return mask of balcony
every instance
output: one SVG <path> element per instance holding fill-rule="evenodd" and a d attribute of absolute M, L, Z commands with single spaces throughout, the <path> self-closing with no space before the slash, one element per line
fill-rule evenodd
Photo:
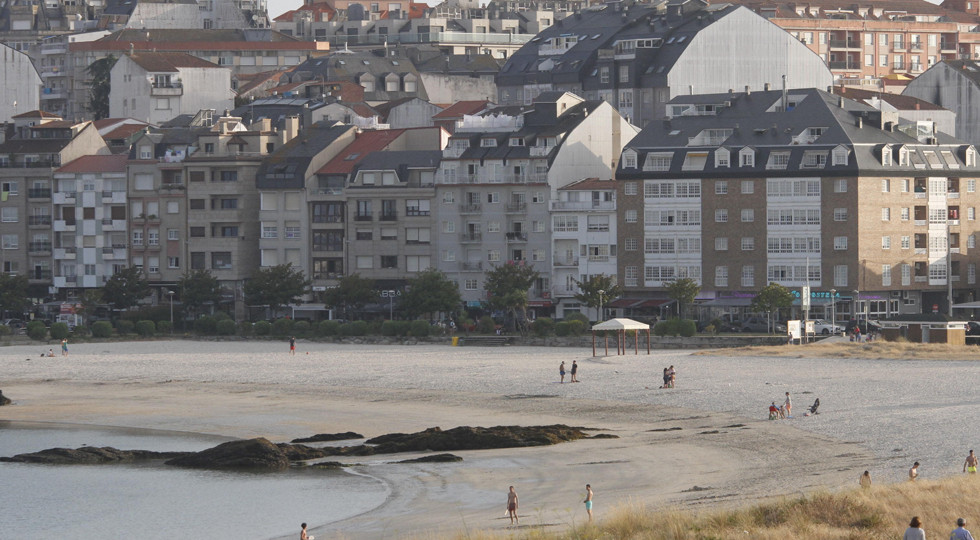
<path fill-rule="evenodd" d="M 907 70 L 907 66 L 908 65 L 903 62 L 893 62 L 892 65 L 892 69 L 895 71 L 903 71 Z"/>
<path fill-rule="evenodd" d="M 29 273 L 28 276 L 29 281 L 39 280 L 50 281 L 52 278 L 52 272 L 49 270 L 35 270 Z"/>
<path fill-rule="evenodd" d="M 482 212 L 482 205 L 478 203 L 474 204 L 459 204 L 459 214 L 478 214 Z"/>
<path fill-rule="evenodd" d="M 73 232 L 76 230 L 76 226 L 75 221 L 55 220 L 53 223 L 53 230 L 56 232 Z"/>
<path fill-rule="evenodd" d="M 52 192 L 52 204 L 63 204 L 74 205 L 76 198 L 76 192 Z"/>
<path fill-rule="evenodd" d="M 460 240 L 461 242 L 465 243 L 482 242 L 482 233 L 476 232 L 471 233 L 462 233 Z"/>
<path fill-rule="evenodd" d="M 56 168 L 61 166 L 60 161 L 54 160 L 34 160 L 30 161 L 21 161 L 17 162 L 13 161 L 0 161 L 0 168 Z"/>
<path fill-rule="evenodd" d="M 312 221 L 314 223 L 343 223 L 343 216 L 339 215 L 318 215 L 314 214 Z"/>
<path fill-rule="evenodd" d="M 517 242 L 527 242 L 527 233 L 521 232 L 506 232 L 506 239 L 508 243 Z"/>
<path fill-rule="evenodd" d="M 829 61 L 829 68 L 833 70 L 860 70 L 861 68 L 860 63 L 853 61 Z"/>
<path fill-rule="evenodd" d="M 900 41 L 896 40 L 897 41 L 893 41 L 892 46 L 893 46 L 893 50 L 898 51 L 905 51 L 906 49 L 906 45 L 904 41 Z"/>
<path fill-rule="evenodd" d="M 556 259 L 552 262 L 554 267 L 577 267 L 579 263 L 578 258 L 566 258 L 564 259 Z"/>
<path fill-rule="evenodd" d="M 845 40 L 841 39 L 829 39 L 829 45 L 830 49 L 857 49 L 861 48 L 861 44 L 858 40 L 848 39 Z"/>
<path fill-rule="evenodd" d="M 526 211 L 527 205 L 526 203 L 518 202 L 508 203 L 505 207 L 505 213 L 522 213 Z"/>
<path fill-rule="evenodd" d="M 182 82 L 162 83 L 158 83 L 154 82 L 152 85 L 150 95 L 158 97 L 171 96 L 181 96 L 183 92 Z"/>
<path fill-rule="evenodd" d="M 379 221 L 397 221 L 398 217 L 397 216 L 397 212 L 387 212 L 389 213 L 384 213 L 380 215 Z"/>
<path fill-rule="evenodd" d="M 68 49 L 67 44 L 62 42 L 56 43 L 47 43 L 41 45 L 41 55 L 54 55 L 63 54 L 67 53 Z"/>
<path fill-rule="evenodd" d="M 482 262 L 478 261 L 474 262 L 462 262 L 460 266 L 462 271 L 482 271 Z"/>
<path fill-rule="evenodd" d="M 30 188 L 28 191 L 28 199 L 50 199 L 52 192 L 50 188 Z"/>
<path fill-rule="evenodd" d="M 52 246 L 51 242 L 37 241 L 39 242 L 29 242 L 29 253 L 33 255 L 49 254 L 51 252 Z"/>
<path fill-rule="evenodd" d="M 354 216 L 354 221 L 358 221 L 362 222 L 373 221 L 373 215 L 371 214 L 358 214 Z"/>
<path fill-rule="evenodd" d="M 562 210 L 589 211 L 615 211 L 617 204 L 613 201 L 551 201 L 551 211 Z"/>
<path fill-rule="evenodd" d="M 915 52 L 920 52 L 923 50 L 923 46 L 922 42 L 911 42 L 910 45 L 910 51 Z"/>
<path fill-rule="evenodd" d="M 64 248 L 54 248 L 53 252 L 53 256 L 55 259 L 72 260 L 76 258 L 76 247 L 66 247 Z"/>
<path fill-rule="evenodd" d="M 940 49 L 942 53 L 955 53 L 957 49 L 957 45 L 954 41 L 950 41 L 940 40 Z"/>
<path fill-rule="evenodd" d="M 50 215 L 34 215 L 28 217 L 28 226 L 50 226 L 52 222 L 52 219 Z"/>

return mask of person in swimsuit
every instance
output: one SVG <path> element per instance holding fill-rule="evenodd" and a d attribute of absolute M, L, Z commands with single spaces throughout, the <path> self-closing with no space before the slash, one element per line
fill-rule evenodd
<path fill-rule="evenodd" d="M 570 382 L 579 382 L 577 378 L 577 372 L 578 370 L 577 361 L 573 361 L 570 374 L 571 375 Z"/>
<path fill-rule="evenodd" d="M 290 337 L 289 342 L 290 354 L 293 355 L 295 354 L 295 337 Z"/>
<path fill-rule="evenodd" d="M 769 408 L 769 420 L 775 420 L 779 418 L 780 412 L 778 407 L 776 407 L 773 400 Z"/>
<path fill-rule="evenodd" d="M 784 412 L 787 417 L 791 417 L 791 410 L 792 404 L 790 394 L 789 392 L 786 392 L 785 396 L 784 408 Z"/>
<path fill-rule="evenodd" d="M 585 507 L 588 514 L 588 521 L 591 522 L 593 521 L 593 514 L 592 510 L 593 506 L 593 492 L 589 483 L 586 486 L 586 498 L 584 501 Z"/>
<path fill-rule="evenodd" d="M 909 481 L 915 481 L 917 478 L 919 474 L 918 472 L 919 462 L 914 462 L 913 466 L 910 469 L 908 473 L 909 477 Z"/>
<path fill-rule="evenodd" d="M 68 356 L 68 349 L 67 338 L 63 339 L 61 343 L 62 354 L 63 358 Z"/>
<path fill-rule="evenodd" d="M 507 508 L 508 514 L 511 520 L 511 525 L 519 524 L 519 520 L 517 512 L 518 506 L 519 505 L 518 496 L 515 490 L 514 486 L 510 486 L 507 499 Z"/>
<path fill-rule="evenodd" d="M 976 474 L 977 470 L 978 463 L 978 459 L 973 450 L 971 449 L 967 458 L 964 464 L 964 472 L 968 472 L 972 474 Z"/>
<path fill-rule="evenodd" d="M 566 362 L 562 361 L 559 367 L 559 371 L 561 380 L 560 382 L 562 383 L 564 382 L 565 374 L 566 374 L 565 367 L 565 363 Z"/>
<path fill-rule="evenodd" d="M 301 527 L 300 540 L 314 540 L 314 536 L 308 535 L 306 528 L 307 530 L 307 524 L 302 522 Z"/>
<path fill-rule="evenodd" d="M 675 384 L 676 376 L 676 371 L 673 365 L 671 365 L 668 370 L 669 380 L 669 388 L 674 388 Z"/>

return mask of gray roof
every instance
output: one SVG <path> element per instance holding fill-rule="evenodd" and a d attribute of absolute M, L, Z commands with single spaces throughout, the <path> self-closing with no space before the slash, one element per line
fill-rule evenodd
<path fill-rule="evenodd" d="M 437 150 L 425 151 L 378 151 L 372 152 L 363 158 L 353 170 L 351 174 L 352 179 L 360 170 L 395 170 L 401 182 L 407 182 L 410 169 L 430 169 L 434 170 L 439 167 L 443 151 Z"/>
<path fill-rule="evenodd" d="M 256 173 L 256 188 L 261 189 L 299 189 L 304 187 L 309 166 L 315 156 L 344 134 L 356 128 L 339 123 L 320 122 L 300 132 L 298 136 L 281 147 L 263 161 Z"/>
<path fill-rule="evenodd" d="M 296 82 L 321 78 L 325 81 L 348 81 L 357 83 L 359 75 L 365 73 L 375 76 L 375 91 L 364 93 L 364 100 L 369 101 L 390 101 L 406 97 L 418 97 L 424 100 L 428 98 L 417 70 L 411 61 L 396 48 L 392 50 L 395 54 L 388 53 L 383 49 L 372 51 L 336 51 L 327 56 L 312 58 L 298 65 L 288 75 L 290 82 Z M 417 92 L 413 93 L 401 91 L 386 91 L 383 79 L 388 74 L 395 74 L 401 78 L 409 74 L 415 75 L 417 82 Z"/>
<path fill-rule="evenodd" d="M 734 177 L 799 176 L 840 176 L 904 174 L 910 176 L 924 176 L 939 170 L 957 176 L 980 175 L 980 167 L 965 167 L 966 143 L 942 133 L 916 133 L 916 124 L 901 124 L 897 113 L 882 112 L 867 105 L 816 89 L 800 89 L 787 91 L 787 112 L 782 112 L 782 91 L 773 91 L 676 97 L 668 103 L 668 112 L 676 105 L 699 104 L 722 104 L 713 114 L 673 116 L 670 120 L 650 122 L 623 150 L 637 152 L 637 168 L 624 168 L 621 159 L 616 178 L 700 178 L 714 176 Z M 643 167 L 647 154 L 672 152 L 671 164 L 668 171 L 644 171 Z M 731 130 L 725 140 L 701 141 L 696 138 L 708 129 Z M 819 167 L 803 165 L 804 154 L 822 151 L 826 156 L 826 164 Z M 756 151 L 753 166 L 738 166 L 738 152 L 746 146 Z M 789 152 L 788 164 L 776 170 L 767 166 L 773 152 Z M 840 146 L 848 151 L 847 165 L 833 165 L 830 152 Z M 730 152 L 731 166 L 715 168 L 714 154 L 723 148 Z M 689 152 L 708 153 L 703 165 L 683 167 Z M 910 165 L 899 166 L 899 148 L 910 151 Z M 890 147 L 893 165 L 882 165 L 881 153 Z M 801 140 L 799 136 L 812 128 L 820 131 L 812 140 Z M 951 167 L 936 153 L 950 153 L 954 162 Z"/>

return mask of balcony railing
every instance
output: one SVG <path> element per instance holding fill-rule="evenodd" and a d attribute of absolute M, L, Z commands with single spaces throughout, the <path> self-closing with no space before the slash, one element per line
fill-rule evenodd
<path fill-rule="evenodd" d="M 461 233 L 461 242 L 478 242 L 482 241 L 482 233 Z"/>
<path fill-rule="evenodd" d="M 50 188 L 30 188 L 28 191 L 28 197 L 32 199 L 50 199 L 52 192 Z"/>
<path fill-rule="evenodd" d="M 0 168 L 54 168 L 62 166 L 59 161 L 51 160 L 40 160 L 36 161 L 0 161 Z"/>
<path fill-rule="evenodd" d="M 505 208 L 506 213 L 515 213 L 524 212 L 527 207 L 527 203 L 508 203 Z"/>
<path fill-rule="evenodd" d="M 50 252 L 52 247 L 51 242 L 29 242 L 29 253 L 35 253 Z"/>
<path fill-rule="evenodd" d="M 397 212 L 390 212 L 388 213 L 382 213 L 379 219 L 381 221 L 397 221 Z"/>
<path fill-rule="evenodd" d="M 52 217 L 49 215 L 36 215 L 34 216 L 28 216 L 28 222 L 29 226 L 44 226 L 51 225 L 52 221 Z"/>
<path fill-rule="evenodd" d="M 482 205 L 478 203 L 475 204 L 463 204 L 459 205 L 459 210 L 460 214 L 482 213 Z"/>
<path fill-rule="evenodd" d="M 576 258 L 567 258 L 565 259 L 557 259 L 553 261 L 553 266 L 558 267 L 577 267 L 580 261 Z"/>
<path fill-rule="evenodd" d="M 373 215 L 371 214 L 359 214 L 354 216 L 354 221 L 372 221 L 373 219 Z"/>
<path fill-rule="evenodd" d="M 527 234 L 523 232 L 506 232 L 506 238 L 508 242 L 527 242 Z"/>
<path fill-rule="evenodd" d="M 475 262 L 465 262 L 461 263 L 461 271 L 482 271 L 482 262 L 477 261 Z"/>
<path fill-rule="evenodd" d="M 29 273 L 29 280 L 49 280 L 52 278 L 52 274 L 51 270 L 35 270 Z"/>
<path fill-rule="evenodd" d="M 343 223 L 343 216 L 339 215 L 313 215 L 313 223 Z"/>

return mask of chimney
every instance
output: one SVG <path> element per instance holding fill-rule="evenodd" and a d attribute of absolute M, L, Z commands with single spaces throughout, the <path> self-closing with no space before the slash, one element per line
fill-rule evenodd
<path fill-rule="evenodd" d="M 751 92 L 749 84 L 744 87 L 744 89 L 746 96 L 752 95 L 751 94 Z"/>
<path fill-rule="evenodd" d="M 918 102 L 916 102 L 915 105 L 915 110 L 920 110 L 921 104 Z"/>
<path fill-rule="evenodd" d="M 844 97 L 842 96 L 840 96 L 838 100 L 838 107 L 840 108 L 844 108 Z"/>
<path fill-rule="evenodd" d="M 293 139 L 298 135 L 299 129 L 299 116 L 290 116 L 285 119 L 284 124 L 284 136 L 285 138 L 284 143 L 288 142 Z"/>
<path fill-rule="evenodd" d="M 785 73 L 782 77 L 782 91 L 781 102 L 783 112 L 787 111 L 788 107 L 787 81 Z"/>
<path fill-rule="evenodd" d="M 771 90 L 771 84 L 767 82 L 765 83 L 764 84 L 764 91 L 768 91 L 767 92 Z"/>
<path fill-rule="evenodd" d="M 858 129 L 862 129 L 863 127 L 863 118 L 859 116 L 856 119 L 856 125 Z"/>

